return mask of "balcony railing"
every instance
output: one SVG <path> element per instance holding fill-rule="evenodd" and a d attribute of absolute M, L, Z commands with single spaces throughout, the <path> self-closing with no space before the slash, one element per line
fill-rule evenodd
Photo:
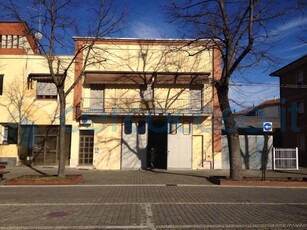
<path fill-rule="evenodd" d="M 207 114 L 212 113 L 212 101 L 206 104 L 199 99 L 195 100 L 181 99 L 172 99 L 168 100 L 164 99 L 154 99 L 153 101 L 145 102 L 138 98 L 82 98 L 80 109 L 78 114 L 83 115 L 116 114 L 162 114 Z"/>

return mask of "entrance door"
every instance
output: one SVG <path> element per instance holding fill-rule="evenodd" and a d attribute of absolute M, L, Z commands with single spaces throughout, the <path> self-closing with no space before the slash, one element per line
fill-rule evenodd
<path fill-rule="evenodd" d="M 123 123 L 122 141 L 122 145 L 121 168 L 124 169 L 141 169 L 139 168 L 145 169 L 147 165 L 146 164 L 146 159 L 147 133 L 147 125 L 144 119 L 126 119 Z"/>
<path fill-rule="evenodd" d="M 156 156 L 154 164 L 154 167 L 160 169 L 167 169 L 167 124 L 166 120 L 155 120 L 151 121 L 151 119 L 148 124 L 148 130 L 149 128 L 148 137 L 148 149 L 152 147 L 156 148 Z M 147 165 L 150 166 L 150 162 L 148 161 L 147 160 Z M 147 158 L 149 161 L 150 157 L 151 156 L 147 156 Z"/>
<path fill-rule="evenodd" d="M 57 136 L 35 136 L 34 150 L 33 153 L 34 161 L 36 165 L 56 165 L 57 163 Z"/>
<path fill-rule="evenodd" d="M 168 135 L 168 158 L 167 160 L 168 164 L 168 169 L 191 169 L 192 167 L 192 131 L 191 124 L 188 120 L 183 122 L 174 123 L 170 123 L 170 131 Z"/>
<path fill-rule="evenodd" d="M 57 161 L 57 136 L 48 136 L 47 138 L 46 136 L 45 151 L 45 165 L 54 165 Z"/>
<path fill-rule="evenodd" d="M 94 137 L 94 131 L 92 130 L 83 130 L 85 131 L 80 131 L 79 153 L 79 165 L 92 165 L 93 163 L 93 155 Z"/>
<path fill-rule="evenodd" d="M 44 165 L 45 153 L 45 137 L 43 136 L 35 136 L 34 139 L 33 157 L 33 161 L 35 164 L 36 165 Z"/>

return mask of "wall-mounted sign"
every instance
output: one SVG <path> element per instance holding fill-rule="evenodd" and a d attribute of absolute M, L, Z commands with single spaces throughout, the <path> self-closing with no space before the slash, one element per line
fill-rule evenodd
<path fill-rule="evenodd" d="M 273 127 L 272 122 L 263 122 L 263 132 L 272 132 L 273 131 Z"/>
<path fill-rule="evenodd" d="M 94 153 L 99 153 L 99 147 L 95 147 L 94 151 L 96 152 Z"/>

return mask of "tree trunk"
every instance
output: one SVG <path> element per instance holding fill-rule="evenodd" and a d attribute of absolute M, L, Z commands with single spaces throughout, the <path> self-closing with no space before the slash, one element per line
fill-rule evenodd
<path fill-rule="evenodd" d="M 21 137 L 22 139 L 21 132 L 21 122 L 19 122 L 17 128 L 17 148 L 18 160 L 19 160 L 24 163 L 25 157 L 26 156 L 22 156 L 21 153 Z"/>
<path fill-rule="evenodd" d="M 220 106 L 222 113 L 225 129 L 227 136 L 229 152 L 230 166 L 230 179 L 233 180 L 241 180 L 242 178 L 242 162 L 240 150 L 239 136 L 238 132 L 232 111 L 231 112 L 228 96 L 228 87 L 218 87 L 217 89 Z"/>
<path fill-rule="evenodd" d="M 65 151 L 65 135 L 66 115 L 66 101 L 64 89 L 64 85 L 62 85 L 58 87 L 58 91 L 60 106 L 60 126 L 59 137 L 60 141 L 59 154 L 59 162 L 58 173 L 58 177 L 65 177 L 65 160 L 66 156 Z"/>

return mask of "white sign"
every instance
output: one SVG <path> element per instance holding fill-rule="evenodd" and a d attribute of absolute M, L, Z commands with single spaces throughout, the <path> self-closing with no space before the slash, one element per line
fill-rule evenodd
<path fill-rule="evenodd" d="M 99 147 L 95 147 L 95 152 L 96 154 L 99 153 Z"/>
<path fill-rule="evenodd" d="M 272 122 L 263 122 L 263 132 L 272 132 L 273 131 L 273 127 Z"/>

